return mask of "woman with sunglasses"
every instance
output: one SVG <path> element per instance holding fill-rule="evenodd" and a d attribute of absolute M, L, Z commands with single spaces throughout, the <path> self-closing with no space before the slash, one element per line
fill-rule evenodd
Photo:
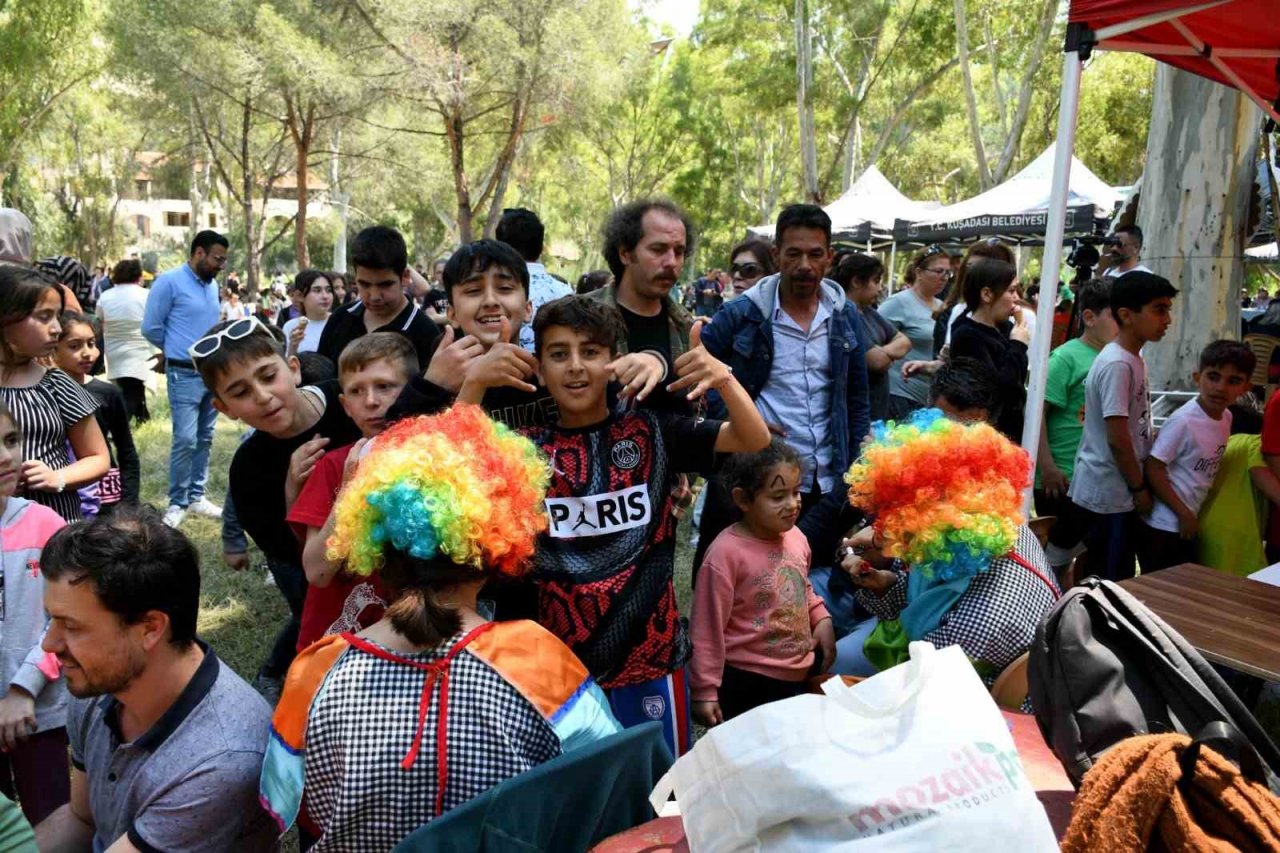
<path fill-rule="evenodd" d="M 937 245 L 930 245 L 912 257 L 904 278 L 910 286 L 886 299 L 879 311 L 880 315 L 910 340 L 911 347 L 906 357 L 909 362 L 931 362 L 934 358 L 934 333 L 936 316 L 943 310 L 943 303 L 937 298 L 952 277 L 949 254 Z M 898 420 L 928 404 L 929 377 L 918 372 L 908 375 L 906 370 L 889 370 L 889 417 Z"/>
<path fill-rule="evenodd" d="M 756 284 L 759 279 L 775 273 L 776 269 L 769 244 L 758 238 L 749 238 L 733 248 L 731 255 L 731 291 L 725 294 L 725 301 L 738 297 Z"/>

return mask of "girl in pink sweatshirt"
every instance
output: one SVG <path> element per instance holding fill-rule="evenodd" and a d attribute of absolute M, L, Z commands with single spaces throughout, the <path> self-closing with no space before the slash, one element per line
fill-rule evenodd
<path fill-rule="evenodd" d="M 0 728 L 0 792 L 13 799 L 16 792 L 26 818 L 34 825 L 69 800 L 69 770 L 67 754 L 66 717 L 67 695 L 56 658 L 40 649 L 47 623 L 43 602 L 43 580 L 40 569 L 40 555 L 47 540 L 66 523 L 59 514 L 48 507 L 15 496 L 24 460 L 22 435 L 7 407 L 0 401 L 0 573 Z"/>
<path fill-rule="evenodd" d="M 710 727 L 760 705 L 806 692 L 805 680 L 812 670 L 823 671 L 835 660 L 835 638 L 831 619 L 809 582 L 810 549 L 804 534 L 795 527 L 801 504 L 801 462 L 793 449 L 776 437 L 768 448 L 753 454 L 736 454 L 728 459 L 721 474 L 743 519 L 720 533 L 706 553 L 695 590 L 692 631 L 693 654 L 689 669 L 694 720 Z M 815 648 L 822 656 L 815 660 Z"/>

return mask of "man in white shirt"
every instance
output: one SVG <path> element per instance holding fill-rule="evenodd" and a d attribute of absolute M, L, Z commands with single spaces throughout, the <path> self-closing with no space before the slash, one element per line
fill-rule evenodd
<path fill-rule="evenodd" d="M 550 275 L 539 261 L 545 243 L 545 228 L 534 211 L 521 208 L 513 208 L 505 210 L 495 230 L 496 239 L 511 246 L 524 258 L 529 272 L 529 298 L 531 309 L 525 323 L 520 330 L 520 345 L 530 352 L 534 351 L 533 321 L 539 308 L 546 303 L 574 293 L 569 285 Z"/>
<path fill-rule="evenodd" d="M 1118 277 L 1135 270 L 1146 272 L 1153 272 L 1139 261 L 1143 243 L 1143 233 L 1138 225 L 1130 225 L 1117 228 L 1112 236 L 1108 238 L 1105 243 L 1112 265 L 1104 272 L 1104 277 Z"/>

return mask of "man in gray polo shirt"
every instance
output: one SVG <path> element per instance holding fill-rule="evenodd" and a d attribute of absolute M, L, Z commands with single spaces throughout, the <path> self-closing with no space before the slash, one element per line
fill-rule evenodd
<path fill-rule="evenodd" d="M 146 507 L 74 524 L 56 533 L 44 548 L 41 567 L 46 577 L 45 606 L 52 620 L 43 647 L 60 661 L 72 700 L 67 726 L 72 752 L 71 800 L 39 825 L 36 831 L 40 851 L 161 851 L 270 851 L 278 839 L 275 826 L 257 802 L 257 788 L 271 714 L 265 701 L 195 636 L 200 580 L 196 550 L 181 533 L 165 525 L 157 512 Z"/>

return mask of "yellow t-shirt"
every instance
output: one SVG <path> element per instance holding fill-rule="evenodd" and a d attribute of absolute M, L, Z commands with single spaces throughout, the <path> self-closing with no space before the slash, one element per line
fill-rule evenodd
<path fill-rule="evenodd" d="M 1250 574 L 1266 566 L 1262 535 L 1268 500 L 1253 487 L 1250 470 L 1265 465 L 1261 452 L 1261 435 L 1238 434 L 1230 437 L 1213 485 L 1201 509 L 1199 529 L 1199 561 L 1204 565 L 1241 576 Z"/>

